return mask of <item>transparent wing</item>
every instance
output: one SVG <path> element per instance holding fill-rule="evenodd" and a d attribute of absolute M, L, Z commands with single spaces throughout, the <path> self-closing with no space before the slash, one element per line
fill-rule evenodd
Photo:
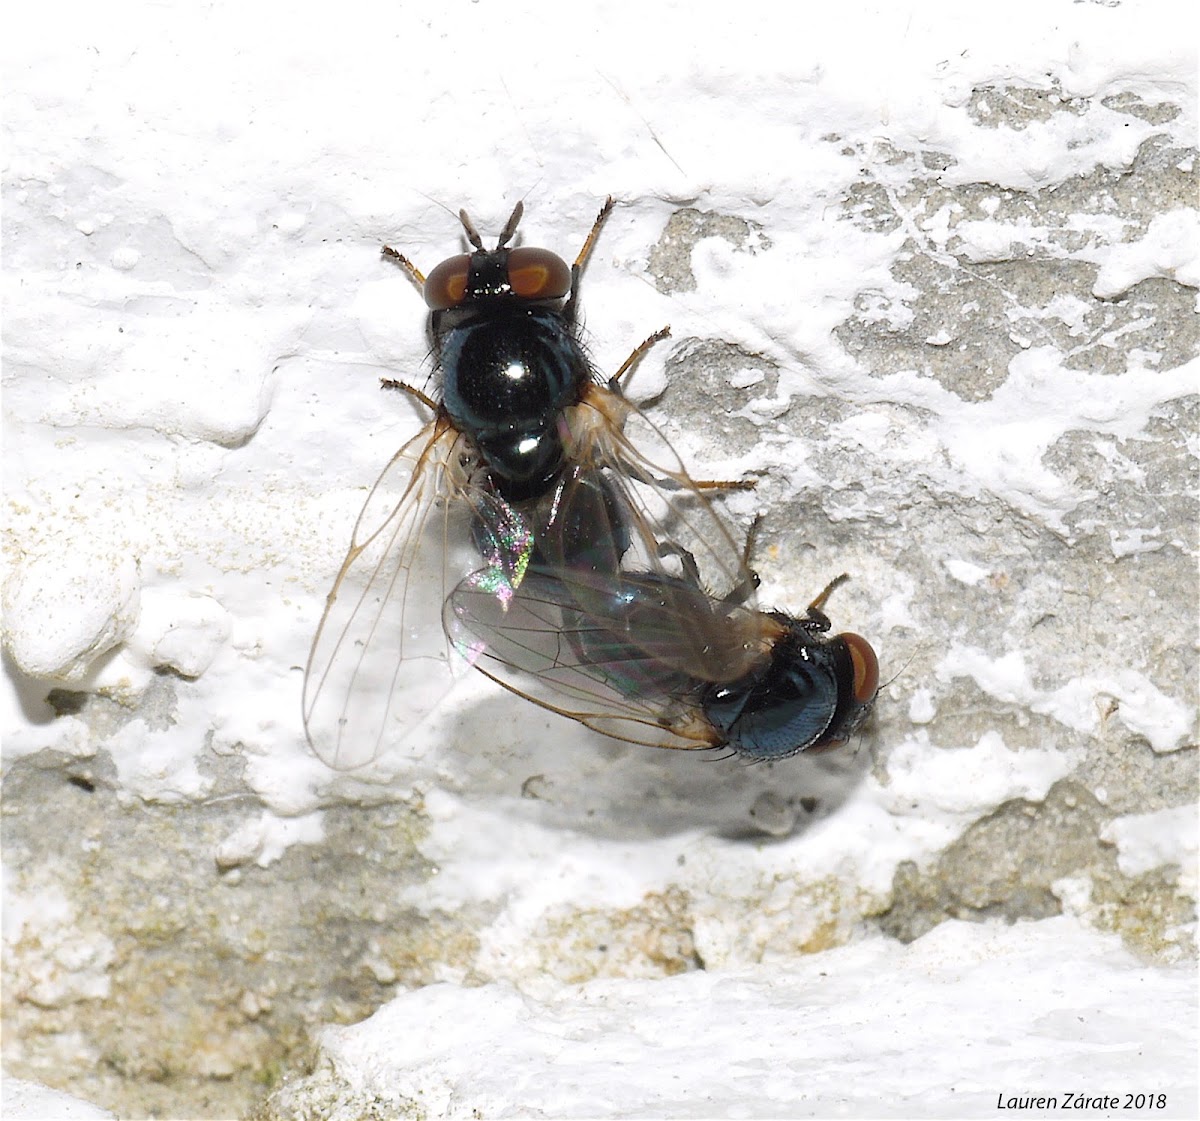
<path fill-rule="evenodd" d="M 580 591 L 571 578 L 561 580 L 532 569 L 508 600 L 497 597 L 491 590 L 492 577 L 485 569 L 468 577 L 447 597 L 443 625 L 461 654 L 481 672 L 509 690 L 542 707 L 568 717 L 612 738 L 659 747 L 697 750 L 719 745 L 721 738 L 696 709 L 697 680 L 671 667 L 661 654 L 671 645 L 670 628 L 639 630 L 644 646 L 618 632 L 623 621 L 587 615 L 576 604 Z M 589 586 L 584 594 L 594 596 L 599 589 Z M 676 632 L 685 621 L 676 619 Z"/>
<path fill-rule="evenodd" d="M 480 552 L 472 547 L 472 525 L 481 518 L 488 524 L 503 524 L 503 516 L 490 508 L 496 501 L 472 482 L 474 455 L 471 444 L 444 418 L 436 418 L 398 452 L 376 481 L 357 521 L 349 551 L 333 585 L 308 659 L 303 694 L 303 716 L 308 737 L 316 755 L 333 768 L 350 769 L 372 762 L 387 745 L 398 741 L 434 708 L 454 682 L 440 616 L 447 591 L 480 564 Z"/>
<path fill-rule="evenodd" d="M 489 592 L 493 579 L 480 569 L 451 592 L 444 615 L 444 627 L 462 653 L 485 674 L 516 693 L 615 738 L 666 747 L 697 748 L 719 745 L 723 739 L 704 715 L 700 698 L 706 684 L 731 684 L 762 666 L 781 630 L 777 620 L 751 606 L 756 581 L 740 548 L 656 428 L 621 397 L 599 386 L 591 386 L 580 405 L 565 411 L 571 465 L 553 490 L 527 510 L 536 542 L 527 576 L 506 601 Z"/>
<path fill-rule="evenodd" d="M 368 497 L 318 630 L 306 672 L 303 718 L 315 753 L 330 766 L 348 769 L 366 764 L 422 720 L 453 684 L 445 636 L 483 673 L 532 701 L 618 739 L 677 748 L 710 747 L 721 740 L 696 706 L 696 692 L 707 682 L 736 680 L 761 657 L 765 616 L 744 607 L 756 582 L 734 540 L 655 427 L 618 394 L 593 384 L 561 420 L 571 466 L 548 495 L 515 509 L 495 496 L 468 440 L 443 419 L 434 421 L 393 458 Z M 637 601 L 636 619 L 618 605 L 627 592 Z"/>
<path fill-rule="evenodd" d="M 566 583 L 575 606 L 609 628 L 645 630 L 647 612 L 666 637 L 655 654 L 663 663 L 700 681 L 729 683 L 747 674 L 759 662 L 766 639 L 776 628 L 770 617 L 753 609 L 757 577 L 748 567 L 745 554 L 656 427 L 625 399 L 601 386 L 592 386 L 567 416 L 574 464 L 531 519 L 538 543 L 533 564 Z M 638 603 L 638 622 L 627 614 L 630 596 Z"/>
<path fill-rule="evenodd" d="M 596 383 L 587 387 L 580 404 L 567 411 L 572 462 L 578 466 L 574 477 L 586 483 L 602 475 L 605 487 L 619 495 L 617 518 L 624 521 L 628 539 L 620 566 L 630 572 L 653 571 L 665 576 L 676 576 L 698 585 L 715 598 L 736 598 L 741 605 L 752 606 L 757 579 L 747 565 L 743 543 L 731 533 L 657 427 L 622 395 Z M 576 501 L 588 503 L 585 491 Z M 560 510 L 568 498 L 560 498 Z"/>

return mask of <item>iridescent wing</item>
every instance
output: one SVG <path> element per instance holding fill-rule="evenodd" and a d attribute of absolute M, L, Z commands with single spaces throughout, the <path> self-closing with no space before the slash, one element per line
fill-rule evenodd
<path fill-rule="evenodd" d="M 719 745 L 720 737 L 696 708 L 696 680 L 671 668 L 659 655 L 691 620 L 658 619 L 665 629 L 640 631 L 634 640 L 616 633 L 612 621 L 586 614 L 575 604 L 579 589 L 566 581 L 531 570 L 509 600 L 498 599 L 490 590 L 491 577 L 483 570 L 465 579 L 447 598 L 443 622 L 461 654 L 483 674 L 533 703 L 616 739 L 659 747 L 698 750 Z M 594 586 L 586 594 L 599 594 Z"/>
<path fill-rule="evenodd" d="M 501 601 L 487 591 L 492 579 L 483 568 L 455 588 L 447 601 L 443 624 L 457 647 L 487 676 L 531 701 L 615 738 L 674 748 L 703 748 L 723 742 L 699 707 L 699 694 L 708 683 L 733 683 L 762 664 L 780 630 L 773 617 L 752 609 L 755 578 L 730 534 L 656 428 L 618 394 L 592 385 L 579 405 L 565 412 L 571 466 L 555 489 L 528 512 L 535 543 L 528 575 L 509 598 Z"/>
<path fill-rule="evenodd" d="M 371 763 L 387 745 L 399 741 L 435 707 L 455 681 L 439 616 L 444 598 L 466 573 L 479 569 L 484 538 L 474 526 L 490 526 L 493 545 L 506 533 L 505 505 L 479 484 L 474 446 L 444 417 L 437 417 L 397 453 L 374 484 L 356 524 L 350 549 L 333 585 L 307 663 L 303 695 L 303 715 L 307 735 L 316 755 L 333 768 L 348 769 Z M 512 571 L 504 557 L 488 555 L 493 572 Z M 508 532 L 518 565 L 524 544 Z"/>

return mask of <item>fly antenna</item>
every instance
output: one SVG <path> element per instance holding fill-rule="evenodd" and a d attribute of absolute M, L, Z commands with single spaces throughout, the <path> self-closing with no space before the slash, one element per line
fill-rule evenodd
<path fill-rule="evenodd" d="M 513 211 L 500 234 L 496 246 L 497 250 L 502 249 L 514 235 L 523 213 L 523 201 L 518 200 Z"/>
<path fill-rule="evenodd" d="M 469 242 L 476 250 L 483 250 L 483 245 L 482 240 L 465 209 L 460 209 L 458 217 L 463 226 Z"/>

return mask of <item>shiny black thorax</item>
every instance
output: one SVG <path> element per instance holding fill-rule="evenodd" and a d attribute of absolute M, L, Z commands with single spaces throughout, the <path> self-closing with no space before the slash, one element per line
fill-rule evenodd
<path fill-rule="evenodd" d="M 502 281 L 508 249 L 473 254 L 467 297 L 462 306 L 433 313 L 430 328 L 442 377 L 443 405 L 455 426 L 474 440 L 502 497 L 513 503 L 545 493 L 564 467 L 563 409 L 578 402 L 593 372 L 576 335 L 570 303 L 565 309 L 561 300 L 529 300 L 514 295 Z"/>

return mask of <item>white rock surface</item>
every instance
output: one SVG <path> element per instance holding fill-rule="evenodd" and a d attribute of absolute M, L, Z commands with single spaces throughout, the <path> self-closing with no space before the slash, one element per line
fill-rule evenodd
<path fill-rule="evenodd" d="M 362 1024 L 325 1030 L 316 1073 L 274 1101 L 271 1117 L 319 1115 L 332 1121 L 378 1115 L 593 1118 L 995 1117 L 1011 1098 L 1054 1097 L 1057 1104 L 1020 1115 L 1196 1117 L 1196 992 L 1192 970 L 1148 967 L 1117 944 L 1065 918 L 1009 927 L 947 923 L 906 948 L 876 938 L 805 959 L 721 973 L 693 973 L 657 982 L 598 981 L 539 1002 L 499 983 L 479 988 L 437 985 L 398 997 Z M 1105 1108 L 1072 1106 L 1068 1094 L 1109 1100 Z M 1140 1094 L 1155 1101 L 1131 1109 Z"/>
<path fill-rule="evenodd" d="M 28 557 L 18 564 L 5 584 L 4 609 L 4 643 L 19 668 L 28 675 L 72 685 L 83 683 L 96 661 L 131 636 L 138 622 L 140 583 L 134 558 L 94 551 L 78 540 L 56 542 L 53 548 Z"/>
<path fill-rule="evenodd" d="M 109 1121 L 117 1115 L 76 1097 L 33 1082 L 5 1077 L 0 1084 L 0 1101 L 6 1121 Z"/>

